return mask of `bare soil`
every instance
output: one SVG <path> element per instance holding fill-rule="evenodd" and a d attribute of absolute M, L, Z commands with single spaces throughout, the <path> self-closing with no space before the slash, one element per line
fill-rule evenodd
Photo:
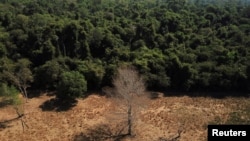
<path fill-rule="evenodd" d="M 111 134 L 110 132 L 115 132 L 114 128 L 109 127 L 114 121 L 107 120 L 106 115 L 116 107 L 112 101 L 105 97 L 95 94 L 93 94 L 84 99 L 78 99 L 75 103 L 76 105 L 64 111 L 59 111 L 53 108 L 53 101 L 54 97 L 43 94 L 39 97 L 30 98 L 27 103 L 24 104 L 24 116 L 19 119 L 4 123 L 0 127 L 0 141 L 59 141 L 84 140 L 90 139 L 95 140 L 101 140 L 104 138 L 99 138 L 101 133 L 106 135 L 104 130 Z M 207 134 L 206 126 L 218 117 L 226 121 L 229 115 L 240 102 L 243 98 L 231 98 L 217 99 L 206 97 L 194 97 L 182 96 L 178 97 L 172 96 L 170 97 L 159 97 L 148 101 L 147 108 L 142 111 L 141 112 L 137 121 L 136 122 L 134 130 L 135 135 L 133 138 L 125 139 L 123 140 L 144 141 L 157 141 L 166 139 L 177 138 L 181 141 L 205 141 Z M 10 106 L 0 108 L 0 123 L 6 121 L 16 118 L 17 116 L 15 109 L 11 106 Z M 23 127 L 20 119 L 22 119 L 27 126 Z M 83 136 L 95 136 L 97 137 L 88 138 L 84 139 Z M 47 109 L 43 105 L 46 103 L 49 108 Z"/>

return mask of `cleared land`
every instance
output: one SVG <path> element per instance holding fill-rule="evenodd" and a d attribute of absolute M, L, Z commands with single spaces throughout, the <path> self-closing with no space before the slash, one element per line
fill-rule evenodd
<path fill-rule="evenodd" d="M 116 107 L 108 98 L 94 94 L 91 95 L 84 99 L 78 99 L 73 107 L 67 110 L 57 106 L 58 102 L 52 99 L 55 97 L 42 94 L 41 96 L 32 98 L 24 105 L 24 115 L 22 119 L 28 126 L 23 129 L 21 120 L 14 120 L 10 122 L 2 123 L 5 121 L 16 118 L 17 116 L 15 109 L 11 106 L 3 107 L 0 108 L 0 120 L 1 124 L 0 129 L 0 137 L 1 141 L 58 141 L 85 140 L 89 139 L 96 140 L 104 140 L 104 138 L 115 133 L 116 129 L 113 128 L 112 123 L 116 123 L 116 120 L 107 120 L 106 115 Z M 123 139 L 137 141 L 143 140 L 148 141 L 158 141 L 161 139 L 169 139 L 177 137 L 181 141 L 193 140 L 194 141 L 205 141 L 207 134 L 206 126 L 210 123 L 242 122 L 240 121 L 249 122 L 250 116 L 249 112 L 243 110 L 249 108 L 249 98 L 234 98 L 230 97 L 221 99 L 217 99 L 208 97 L 194 97 L 182 96 L 178 97 L 174 96 L 164 97 L 162 96 L 149 100 L 146 108 L 140 114 L 134 130 L 137 135 L 131 139 Z M 66 111 L 57 112 L 58 108 L 61 108 Z M 178 137 L 178 131 L 180 131 L 180 137 Z"/>

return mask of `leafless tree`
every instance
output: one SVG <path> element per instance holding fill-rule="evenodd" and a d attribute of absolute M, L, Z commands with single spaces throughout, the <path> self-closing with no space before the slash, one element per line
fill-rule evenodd
<path fill-rule="evenodd" d="M 16 111 L 17 117 L 3 121 L 0 121 L 0 128 L 4 128 L 8 126 L 6 125 L 14 121 L 19 120 L 21 121 L 23 130 L 24 132 L 25 127 L 27 128 L 29 127 L 26 123 L 23 118 L 25 116 L 24 111 L 24 109 L 23 96 L 19 95 L 21 96 L 17 95 L 19 96 L 14 98 L 12 96 L 12 100 L 14 100 L 17 102 L 12 103 L 12 105 L 15 111 Z"/>
<path fill-rule="evenodd" d="M 132 129 L 134 125 L 134 121 L 137 116 L 139 112 L 139 109 L 144 106 L 145 102 L 148 97 L 145 91 L 146 90 L 145 83 L 143 79 L 135 68 L 131 66 L 123 66 L 118 68 L 117 72 L 113 79 L 113 84 L 114 88 L 110 89 L 104 89 L 104 92 L 108 95 L 109 95 L 111 99 L 115 102 L 117 107 L 122 110 L 122 116 L 125 117 L 127 125 L 127 135 L 129 136 L 133 135 L 132 130 Z"/>

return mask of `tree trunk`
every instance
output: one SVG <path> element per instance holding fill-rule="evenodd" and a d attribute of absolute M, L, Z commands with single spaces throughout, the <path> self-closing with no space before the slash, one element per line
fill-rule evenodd
<path fill-rule="evenodd" d="M 19 86 L 19 90 L 21 91 L 22 95 L 26 100 L 27 103 L 27 97 L 28 99 L 27 94 L 27 90 L 26 89 L 28 88 L 25 87 Z"/>
<path fill-rule="evenodd" d="M 26 100 L 26 104 L 28 99 L 27 93 L 27 90 L 26 89 L 28 88 L 24 87 L 23 86 L 24 95 Z"/>
<path fill-rule="evenodd" d="M 132 134 L 132 108 L 131 104 L 129 104 L 128 113 L 128 135 L 131 136 Z"/>

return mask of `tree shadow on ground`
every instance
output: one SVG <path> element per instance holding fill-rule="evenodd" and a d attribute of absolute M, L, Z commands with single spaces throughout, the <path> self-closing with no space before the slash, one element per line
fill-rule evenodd
<path fill-rule="evenodd" d="M 38 107 L 40 108 L 44 111 L 65 111 L 69 110 L 73 107 L 76 106 L 77 102 L 77 100 L 75 99 L 65 99 L 53 98 L 51 99 L 46 101 L 41 105 Z"/>
<path fill-rule="evenodd" d="M 125 127 L 121 127 L 121 125 L 117 125 L 116 127 L 112 127 L 106 124 L 102 124 L 100 125 L 93 127 L 95 128 L 88 129 L 86 133 L 83 133 L 83 132 L 75 136 L 73 140 L 76 141 L 121 141 L 121 140 L 126 138 L 130 136 L 124 132 Z"/>
<path fill-rule="evenodd" d="M 0 122 L 0 131 L 6 128 L 10 127 L 12 126 L 8 125 L 8 123 L 4 122 Z"/>

